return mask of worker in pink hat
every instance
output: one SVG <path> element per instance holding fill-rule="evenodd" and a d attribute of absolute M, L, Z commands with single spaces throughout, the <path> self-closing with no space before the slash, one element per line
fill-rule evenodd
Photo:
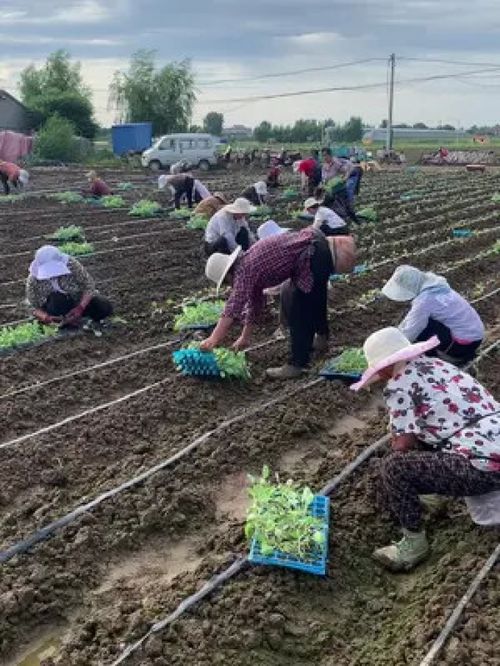
<path fill-rule="evenodd" d="M 428 340 L 412 344 L 398 328 L 390 327 L 375 332 L 364 343 L 364 352 L 369 366 L 360 381 L 350 388 L 357 391 L 375 382 L 384 383 L 384 396 L 389 414 L 392 452 L 381 463 L 382 484 L 388 508 L 403 528 L 403 538 L 397 543 L 374 550 L 374 559 L 393 571 L 409 571 L 428 556 L 429 544 L 422 523 L 422 508 L 419 496 L 433 494 L 457 498 L 464 497 L 488 508 L 490 515 L 489 524 L 500 524 L 500 403 L 473 377 L 445 361 L 424 356 L 426 352 L 440 346 L 439 338 L 435 336 Z"/>

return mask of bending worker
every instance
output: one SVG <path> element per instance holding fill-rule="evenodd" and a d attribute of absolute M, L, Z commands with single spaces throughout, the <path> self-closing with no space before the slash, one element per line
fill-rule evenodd
<path fill-rule="evenodd" d="M 181 199 L 185 196 L 187 200 L 188 208 L 192 209 L 193 201 L 193 191 L 195 184 L 194 178 L 189 173 L 181 173 L 173 175 L 163 175 L 159 177 L 158 182 L 159 190 L 168 187 L 174 199 L 174 204 L 176 209 L 181 208 Z"/>
<path fill-rule="evenodd" d="M 249 344 L 252 331 L 266 302 L 264 290 L 279 285 L 290 278 L 292 285 L 288 318 L 291 340 L 290 361 L 281 367 L 268 369 L 266 374 L 273 379 L 286 379 L 299 377 L 308 365 L 316 334 L 324 339 L 328 339 L 327 302 L 327 288 L 329 276 L 333 271 L 333 257 L 325 237 L 310 227 L 298 233 L 278 233 L 256 243 L 244 255 L 240 247 L 236 248 L 231 255 L 213 254 L 206 264 L 206 276 L 217 284 L 218 290 L 225 281 L 233 287 L 222 316 L 212 334 L 201 345 L 202 350 L 210 350 L 220 345 L 225 339 L 235 321 L 244 323 L 242 333 L 233 346 L 237 349 L 245 349 Z"/>
<path fill-rule="evenodd" d="M 41 322 L 45 324 L 56 324 L 78 326 L 82 317 L 88 317 L 98 323 L 113 314 L 113 307 L 110 302 L 96 291 L 94 281 L 79 261 L 63 253 L 55 246 L 45 245 L 38 250 L 30 267 L 30 273 L 27 281 L 26 292 L 27 300 L 34 310 L 33 314 Z"/>
<path fill-rule="evenodd" d="M 306 213 L 314 216 L 313 227 L 321 231 L 326 237 L 330 236 L 343 235 L 349 233 L 348 227 L 345 221 L 336 213 L 331 209 L 322 205 L 323 202 L 311 197 L 305 201 L 304 206 Z"/>
<path fill-rule="evenodd" d="M 383 288 L 382 293 L 391 300 L 400 302 L 411 301 L 411 309 L 399 327 L 402 333 L 411 341 L 425 341 L 435 335 L 439 338 L 439 345 L 430 354 L 439 356 L 452 363 L 460 365 L 472 360 L 484 337 L 484 326 L 477 312 L 462 296 L 452 289 L 445 278 L 430 272 L 424 272 L 407 264 L 397 268 L 393 275 Z"/>
<path fill-rule="evenodd" d="M 205 250 L 208 257 L 214 253 L 231 254 L 239 245 L 245 252 L 255 242 L 255 238 L 249 227 L 247 218 L 250 213 L 254 212 L 255 209 L 246 198 L 237 198 L 234 203 L 224 206 L 210 219 L 205 232 Z"/>
<path fill-rule="evenodd" d="M 28 184 L 29 180 L 29 175 L 27 171 L 22 169 L 14 163 L 0 161 L 0 180 L 3 186 L 5 195 L 9 195 L 11 186 L 15 187 L 17 191 L 20 190 Z"/>
<path fill-rule="evenodd" d="M 223 194 L 219 192 L 215 192 L 214 194 L 202 200 L 194 210 L 194 215 L 202 216 L 210 219 L 223 207 L 228 204 L 228 202 Z"/>
<path fill-rule="evenodd" d="M 334 157 L 330 148 L 324 148 L 322 151 L 323 158 L 322 177 L 323 182 L 327 183 L 333 179 L 340 176 L 344 179 L 348 200 L 352 204 L 356 194 L 359 194 L 360 185 L 362 176 L 362 169 L 360 165 L 352 163 L 349 159 Z"/>
<path fill-rule="evenodd" d="M 381 478 L 386 506 L 403 529 L 403 538 L 398 543 L 374 550 L 374 558 L 387 568 L 396 571 L 408 571 L 428 556 L 429 546 L 423 526 L 420 495 L 435 494 L 458 498 L 464 497 L 474 520 L 481 524 L 500 524 L 500 405 L 490 393 L 471 376 L 442 360 L 421 357 L 439 345 L 437 337 L 414 345 L 396 328 L 390 327 L 375 332 L 365 341 L 364 350 L 369 368 L 352 388 L 355 392 L 376 381 L 384 385 L 384 396 L 389 414 L 393 453 L 382 459 Z"/>
<path fill-rule="evenodd" d="M 309 196 L 313 196 L 316 188 L 320 185 L 322 177 L 321 167 L 317 159 L 313 156 L 307 159 L 301 160 L 294 163 L 293 168 L 294 172 L 300 174 L 302 191 Z"/>
<path fill-rule="evenodd" d="M 256 206 L 260 206 L 265 204 L 266 199 L 268 195 L 268 191 L 266 183 L 263 181 L 259 181 L 253 185 L 248 187 L 244 190 L 240 196 L 248 200 L 252 204 Z"/>

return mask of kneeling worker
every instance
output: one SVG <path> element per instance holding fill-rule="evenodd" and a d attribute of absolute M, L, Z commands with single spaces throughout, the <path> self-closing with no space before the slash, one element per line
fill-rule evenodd
<path fill-rule="evenodd" d="M 247 217 L 251 213 L 256 209 L 244 198 L 237 198 L 233 203 L 225 206 L 212 216 L 205 231 L 205 250 L 208 257 L 214 253 L 231 254 L 239 245 L 245 252 L 255 242 L 255 238 L 249 227 Z"/>
<path fill-rule="evenodd" d="M 268 369 L 266 374 L 273 379 L 287 379 L 300 377 L 309 362 L 315 336 L 327 339 L 329 333 L 327 315 L 327 289 L 329 277 L 334 270 L 333 259 L 327 240 L 321 233 L 309 227 L 298 233 L 278 233 L 259 241 L 244 254 L 238 246 L 231 255 L 213 254 L 206 264 L 206 276 L 217 284 L 218 290 L 225 281 L 232 285 L 232 290 L 222 316 L 212 334 L 201 344 L 201 348 L 208 351 L 220 345 L 226 337 L 235 321 L 244 323 L 241 335 L 234 345 L 235 349 L 245 349 L 249 344 L 252 330 L 266 302 L 264 290 L 280 285 L 287 280 L 291 279 L 290 306 L 288 316 L 291 344 L 289 363 L 281 367 Z"/>

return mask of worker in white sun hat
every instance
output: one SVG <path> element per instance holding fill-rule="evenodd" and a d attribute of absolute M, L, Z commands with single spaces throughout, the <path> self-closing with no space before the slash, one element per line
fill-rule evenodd
<path fill-rule="evenodd" d="M 464 497 L 474 522 L 491 525 L 500 523 L 500 403 L 474 378 L 444 361 L 423 356 L 439 346 L 439 339 L 435 336 L 425 342 L 411 343 L 399 329 L 391 327 L 374 332 L 363 345 L 368 367 L 360 381 L 351 387 L 355 392 L 375 382 L 384 383 L 384 396 L 390 419 L 392 453 L 383 459 L 380 470 L 386 506 L 402 526 L 403 538 L 398 543 L 374 550 L 374 559 L 393 571 L 408 571 L 428 556 L 429 546 L 423 526 L 420 496 L 434 494 L 457 498 Z"/>
<path fill-rule="evenodd" d="M 410 265 L 402 265 L 397 268 L 392 276 L 382 289 L 382 293 L 391 300 L 401 302 L 411 301 L 411 308 L 399 327 L 403 334 L 412 342 L 424 341 L 437 334 L 440 344 L 427 355 L 438 356 L 457 365 L 463 365 L 474 358 L 484 336 L 484 325 L 479 315 L 466 299 L 452 289 L 445 278 L 434 273 L 422 271 Z"/>
<path fill-rule="evenodd" d="M 270 219 L 258 227 L 257 232 L 257 236 L 259 240 L 262 240 L 269 237 L 289 232 L 291 230 L 288 228 L 283 228 L 278 225 L 274 220 Z"/>
<path fill-rule="evenodd" d="M 248 200 L 252 204 L 256 206 L 264 205 L 266 201 L 268 194 L 267 184 L 263 181 L 259 181 L 252 185 L 248 187 L 242 192 L 240 196 Z"/>
<path fill-rule="evenodd" d="M 304 206 L 305 212 L 314 216 L 313 227 L 321 231 L 326 236 L 344 235 L 349 233 L 348 225 L 340 216 L 331 209 L 322 205 L 323 202 L 311 196 L 305 201 Z"/>
<path fill-rule="evenodd" d="M 255 238 L 248 224 L 248 215 L 255 210 L 248 200 L 240 197 L 235 200 L 234 202 L 223 207 L 210 219 L 205 232 L 205 250 L 208 257 L 214 253 L 231 254 L 239 245 L 245 252 L 255 242 Z"/>

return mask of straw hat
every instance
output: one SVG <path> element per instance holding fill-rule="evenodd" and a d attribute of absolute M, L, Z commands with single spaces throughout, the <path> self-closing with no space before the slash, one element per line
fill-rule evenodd
<path fill-rule="evenodd" d="M 91 171 L 85 174 L 85 175 L 87 179 L 92 180 L 97 178 L 97 175 L 95 171 Z"/>
<path fill-rule="evenodd" d="M 205 271 L 206 277 L 217 284 L 217 292 L 218 293 L 223 282 L 229 271 L 242 251 L 242 247 L 238 246 L 231 255 L 228 255 L 220 253 L 215 253 L 211 255 L 207 261 Z"/>
<path fill-rule="evenodd" d="M 412 344 L 397 327 L 388 327 L 375 332 L 369 336 L 365 342 L 363 348 L 368 365 L 368 369 L 363 374 L 361 380 L 351 386 L 351 390 L 358 391 L 376 380 L 380 371 L 394 364 L 407 362 L 440 345 L 439 337 L 435 336 L 424 342 Z"/>
<path fill-rule="evenodd" d="M 236 199 L 233 203 L 225 206 L 224 209 L 226 211 L 233 214 L 242 214 L 247 215 L 255 211 L 256 209 L 246 198 L 241 197 Z"/>
<path fill-rule="evenodd" d="M 226 204 L 226 206 L 228 202 L 224 194 L 220 192 L 216 192 L 212 195 L 224 204 Z"/>
<path fill-rule="evenodd" d="M 382 289 L 382 293 L 391 300 L 400 302 L 413 300 L 417 296 L 425 289 L 436 287 L 449 287 L 448 283 L 446 279 L 431 272 L 424 272 L 410 265 L 402 265 L 397 268 L 392 276 Z"/>
<path fill-rule="evenodd" d="M 258 181 L 258 182 L 254 184 L 254 186 L 256 193 L 260 196 L 266 196 L 268 192 L 267 186 L 265 182 L 263 181 Z"/>
<path fill-rule="evenodd" d="M 304 205 L 304 209 L 307 210 L 310 208 L 314 207 L 318 207 L 322 205 L 323 201 L 318 200 L 314 197 L 310 197 L 305 200 Z"/>
<path fill-rule="evenodd" d="M 270 237 L 283 234 L 288 232 L 291 230 L 288 228 L 283 228 L 278 225 L 274 220 L 270 219 L 258 227 L 257 231 L 257 235 L 260 241 Z"/>
<path fill-rule="evenodd" d="M 54 246 L 48 245 L 44 245 L 35 253 L 35 257 L 30 267 L 30 273 L 35 279 L 42 280 L 51 279 L 71 274 L 71 272 L 67 265 L 69 257 Z"/>

